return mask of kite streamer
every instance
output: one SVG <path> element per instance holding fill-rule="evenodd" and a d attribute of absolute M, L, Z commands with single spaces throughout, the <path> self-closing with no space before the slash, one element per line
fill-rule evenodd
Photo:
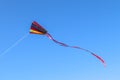
<path fill-rule="evenodd" d="M 78 49 L 83 50 L 91 54 L 102 62 L 103 65 L 106 66 L 105 62 L 101 57 L 90 51 L 86 49 L 76 46 L 71 46 L 64 43 L 58 41 L 53 38 L 47 31 L 48 30 L 46 30 L 39 24 L 35 21 L 33 21 L 31 26 L 30 29 L 30 33 L 33 34 L 45 35 L 46 36 L 51 40 L 56 43 L 62 46 L 67 47 Z"/>

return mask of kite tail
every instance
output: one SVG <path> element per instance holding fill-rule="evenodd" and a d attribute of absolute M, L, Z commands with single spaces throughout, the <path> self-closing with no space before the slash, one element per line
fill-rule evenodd
<path fill-rule="evenodd" d="M 101 61 L 104 66 L 105 68 L 106 66 L 105 61 L 99 56 L 92 52 L 86 49 L 76 46 L 70 46 L 73 48 L 80 49 L 90 53 L 95 57 Z"/>
<path fill-rule="evenodd" d="M 48 33 L 46 33 L 46 35 L 49 39 L 62 46 L 67 47 L 71 47 L 68 45 L 63 43 L 56 40 Z"/>
<path fill-rule="evenodd" d="M 90 53 L 95 57 L 101 61 L 105 68 L 106 65 L 104 60 L 99 56 L 88 50 L 77 46 L 70 46 L 64 43 L 60 42 L 56 40 L 48 33 L 44 34 L 51 40 L 60 45 L 65 47 L 69 47 L 78 49 L 83 50 L 89 53 Z"/>

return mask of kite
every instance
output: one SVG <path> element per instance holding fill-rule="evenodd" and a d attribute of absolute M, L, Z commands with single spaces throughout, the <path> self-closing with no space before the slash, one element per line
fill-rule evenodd
<path fill-rule="evenodd" d="M 35 21 L 33 21 L 31 26 L 30 29 L 30 34 L 35 34 L 44 35 L 48 37 L 49 39 L 58 44 L 65 47 L 75 48 L 78 49 L 83 50 L 91 54 L 99 60 L 101 61 L 105 68 L 106 65 L 105 62 L 101 57 L 90 51 L 86 49 L 76 46 L 71 46 L 64 43 L 60 42 L 56 40 L 48 33 L 46 29 L 45 29 L 39 24 Z"/>

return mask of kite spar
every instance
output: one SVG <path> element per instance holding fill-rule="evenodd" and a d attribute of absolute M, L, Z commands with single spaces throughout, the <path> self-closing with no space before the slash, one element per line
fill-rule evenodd
<path fill-rule="evenodd" d="M 41 25 L 34 21 L 33 21 L 31 26 L 30 29 L 30 33 L 33 34 L 45 35 L 46 36 L 51 40 L 56 43 L 62 46 L 67 47 L 78 49 L 83 50 L 91 54 L 99 60 L 101 61 L 105 68 L 106 65 L 105 62 L 101 57 L 90 51 L 86 49 L 76 46 L 71 46 L 64 43 L 58 41 L 53 38 L 47 31 L 47 30 L 44 29 Z"/>

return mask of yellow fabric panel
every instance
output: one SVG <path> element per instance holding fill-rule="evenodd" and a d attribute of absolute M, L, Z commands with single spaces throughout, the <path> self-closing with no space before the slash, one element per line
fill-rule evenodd
<path fill-rule="evenodd" d="M 41 32 L 30 29 L 30 32 L 37 34 L 44 34 Z"/>

